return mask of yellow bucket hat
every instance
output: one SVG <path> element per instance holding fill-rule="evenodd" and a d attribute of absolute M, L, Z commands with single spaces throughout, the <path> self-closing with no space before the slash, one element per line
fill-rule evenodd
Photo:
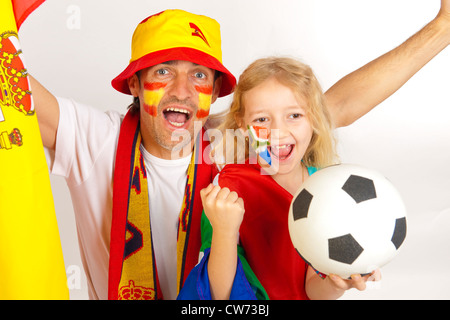
<path fill-rule="evenodd" d="M 215 20 L 205 16 L 197 15 L 181 10 L 167 10 L 158 14 L 148 17 L 137 26 L 132 38 L 131 59 L 128 67 L 111 82 L 115 89 L 126 94 L 130 94 L 127 79 L 140 70 L 161 63 L 173 60 L 186 60 L 221 72 L 223 77 L 221 90 L 219 96 L 225 96 L 233 92 L 237 79 L 223 66 L 222 61 L 220 26 Z"/>

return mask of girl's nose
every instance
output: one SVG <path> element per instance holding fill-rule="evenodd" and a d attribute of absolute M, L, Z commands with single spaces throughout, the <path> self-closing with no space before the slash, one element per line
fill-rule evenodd
<path fill-rule="evenodd" d="M 276 140 L 280 140 L 288 136 L 289 136 L 289 132 L 287 129 L 287 125 L 280 119 L 274 119 L 271 124 L 270 129 L 270 138 L 272 141 Z"/>

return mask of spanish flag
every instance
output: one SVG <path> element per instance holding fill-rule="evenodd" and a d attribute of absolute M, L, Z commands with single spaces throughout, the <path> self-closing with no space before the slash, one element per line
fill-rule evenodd
<path fill-rule="evenodd" d="M 69 296 L 63 258 L 47 165 L 26 71 L 18 38 L 18 28 L 30 13 L 44 1 L 34 0 L 0 0 L 0 299 L 68 299 Z"/>

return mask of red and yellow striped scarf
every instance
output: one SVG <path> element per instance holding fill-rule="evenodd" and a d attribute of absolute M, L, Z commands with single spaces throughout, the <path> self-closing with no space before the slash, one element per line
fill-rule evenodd
<path fill-rule="evenodd" d="M 141 139 L 138 113 L 128 112 L 123 121 L 120 132 L 115 164 L 113 198 L 113 211 L 111 232 L 108 299 L 141 299 L 150 300 L 163 299 L 159 284 L 152 241 L 149 208 L 146 170 L 140 149 Z M 187 180 L 183 204 L 180 212 L 177 239 L 177 286 L 179 291 L 191 269 L 196 265 L 201 244 L 200 233 L 200 223 L 202 208 L 199 192 L 211 182 L 216 172 L 213 165 L 201 158 L 208 143 L 201 140 L 203 130 L 197 139 L 187 174 Z"/>

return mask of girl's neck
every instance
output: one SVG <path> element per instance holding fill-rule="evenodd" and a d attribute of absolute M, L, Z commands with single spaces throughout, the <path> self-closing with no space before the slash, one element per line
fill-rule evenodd
<path fill-rule="evenodd" d="M 301 163 L 297 170 L 295 170 L 286 174 L 275 174 L 271 177 L 282 187 L 292 195 L 296 193 L 303 183 L 305 179 L 308 175 L 307 168 Z"/>

